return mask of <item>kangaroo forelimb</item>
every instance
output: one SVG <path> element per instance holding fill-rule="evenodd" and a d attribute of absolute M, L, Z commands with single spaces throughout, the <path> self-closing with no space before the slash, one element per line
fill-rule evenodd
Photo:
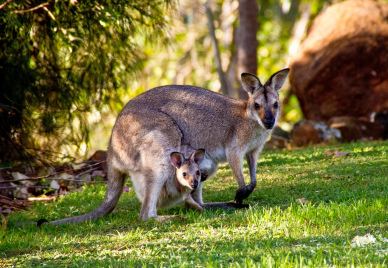
<path fill-rule="evenodd" d="M 244 186 L 240 188 L 236 191 L 235 200 L 236 203 L 241 204 L 242 204 L 243 200 L 247 198 L 253 191 L 255 187 L 255 185 L 251 184 Z"/>

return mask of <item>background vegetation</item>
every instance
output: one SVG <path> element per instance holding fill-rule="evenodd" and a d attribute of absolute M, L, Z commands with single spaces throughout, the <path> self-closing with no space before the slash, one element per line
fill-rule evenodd
<path fill-rule="evenodd" d="M 70 156 L 86 156 L 90 148 L 105 149 L 114 119 L 124 103 L 134 96 L 152 87 L 165 84 L 192 84 L 219 91 L 221 85 L 215 62 L 215 50 L 212 44 L 212 32 L 217 40 L 221 69 L 228 78 L 234 90 L 238 90 L 238 50 L 239 1 L 234 0 L 194 1 L 183 0 L 178 2 L 165 0 L 143 1 L 43 1 L 35 0 L 25 1 L 7 0 L 0 5 L 0 23 L 2 31 L 0 38 L 0 77 L 2 84 L 0 99 L 0 158 L 2 162 L 35 158 L 46 161 L 57 160 Z M 296 51 L 310 21 L 329 1 L 284 0 L 280 1 L 258 1 L 258 13 L 256 19 L 259 25 L 256 35 L 258 40 L 257 55 L 258 63 L 257 72 L 263 79 L 275 71 L 287 65 L 290 55 Z M 296 98 L 285 89 L 282 94 L 285 104 L 282 127 L 287 128 L 302 117 Z M 213 23 L 214 31 L 208 26 Z"/>
<path fill-rule="evenodd" d="M 169 16 L 170 5 L 169 1 L 75 1 L 6 1 L 1 5 L 0 22 L 2 33 L 0 39 L 0 76 L 2 87 L 0 98 L 0 126 L 1 160 L 24 160 L 34 155 L 41 159 L 51 160 L 60 158 L 59 153 L 85 153 L 85 146 L 88 141 L 89 125 L 93 111 L 99 110 L 104 104 L 114 109 L 110 104 L 120 99 L 119 89 L 128 89 L 136 71 L 140 71 L 147 56 L 143 48 L 147 42 L 157 43 L 161 41 L 162 34 Z"/>

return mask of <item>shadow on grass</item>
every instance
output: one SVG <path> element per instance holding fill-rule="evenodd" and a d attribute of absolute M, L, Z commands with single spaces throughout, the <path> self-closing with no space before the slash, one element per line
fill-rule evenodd
<path fill-rule="evenodd" d="M 158 241 L 150 243 L 130 244 L 113 248 L 106 252 L 99 251 L 93 243 L 76 243 L 67 245 L 75 249 L 74 252 L 65 252 L 55 257 L 44 257 L 30 260 L 23 264 L 33 267 L 43 265 L 51 267 L 59 265 L 77 267 L 115 267 L 124 265 L 137 266 L 149 265 L 164 266 L 175 266 L 183 264 L 189 265 L 211 263 L 228 266 L 232 263 L 242 263 L 248 259 L 256 263 L 266 263 L 269 256 L 276 263 L 294 263 L 307 264 L 308 258 L 314 258 L 314 264 L 349 264 L 348 254 L 351 254 L 352 261 L 359 264 L 363 264 L 372 262 L 383 263 L 385 257 L 370 253 L 366 248 L 351 248 L 348 236 L 324 235 L 326 236 L 313 236 L 306 238 L 276 238 L 250 237 L 249 241 L 241 238 L 235 239 L 215 239 L 210 237 L 199 241 Z M 136 254 L 137 247 L 146 248 L 152 253 L 147 255 Z M 180 247 L 182 243 L 188 246 L 184 248 Z"/>
<path fill-rule="evenodd" d="M 388 166 L 384 166 L 385 161 L 378 161 L 372 166 L 368 163 L 339 163 L 331 165 L 327 167 L 315 174 L 316 170 L 312 170 L 301 174 L 284 174 L 284 181 L 281 177 L 268 183 L 265 179 L 259 181 L 255 190 L 245 202 L 249 204 L 254 204 L 268 206 L 276 206 L 287 207 L 292 203 L 298 202 L 299 199 L 304 198 L 308 202 L 317 203 L 326 202 L 347 203 L 363 199 L 385 198 L 388 191 Z M 215 189 L 221 187 L 213 187 L 209 182 L 209 187 L 205 186 L 204 195 L 205 202 L 227 201 L 233 199 L 236 188 L 230 184 L 224 189 Z"/>
<path fill-rule="evenodd" d="M 375 142 L 363 143 L 358 142 L 328 146 L 324 145 L 311 147 L 307 148 L 293 149 L 291 155 L 289 150 L 274 150 L 264 151 L 260 160 L 260 166 L 266 166 L 271 167 L 281 165 L 290 165 L 294 164 L 296 165 L 313 163 L 324 160 L 327 161 L 335 161 L 339 159 L 326 153 L 331 151 L 333 152 L 337 151 L 349 153 L 349 158 L 366 158 L 387 155 L 383 153 L 388 151 L 388 146 L 387 142 L 379 141 L 373 141 Z"/>
<path fill-rule="evenodd" d="M 265 180 L 259 182 L 253 194 L 244 202 L 254 206 L 275 207 L 287 208 L 292 204 L 298 203 L 301 198 L 310 203 L 348 203 L 363 199 L 366 200 L 372 200 L 385 197 L 388 190 L 388 166 L 384 167 L 385 161 L 379 161 L 371 166 L 370 163 L 350 163 L 336 163 L 326 167 L 319 173 L 315 174 L 315 170 L 310 171 L 303 174 L 285 174 L 284 180 L 281 178 L 267 183 Z M 205 182 L 204 197 L 205 202 L 210 202 L 229 201 L 233 199 L 236 189 L 234 180 L 230 180 L 224 188 L 211 182 Z M 119 203 L 114 213 L 100 220 L 104 221 L 109 217 L 121 217 L 125 210 L 128 220 L 137 220 L 140 209 L 140 205 L 133 192 L 130 194 L 124 194 Z M 77 206 L 82 206 L 79 208 L 81 214 L 92 210 L 102 202 L 102 197 L 99 201 L 94 199 L 91 206 L 89 198 L 93 198 L 89 191 L 86 195 L 78 192 Z M 167 210 L 161 210 L 162 214 L 178 214 L 183 215 L 190 212 L 179 208 L 174 208 Z M 57 219 L 48 215 L 40 215 L 35 213 L 35 217 L 24 218 L 28 221 L 37 220 L 40 218 Z M 64 208 L 75 205 L 64 200 L 61 205 Z M 8 228 L 14 228 L 16 223 L 11 221 Z M 62 211 L 61 215 L 72 216 L 68 212 Z M 218 183 L 223 179 L 218 177 L 213 179 Z M 46 213 L 51 210 L 43 210 L 42 212 Z M 88 204 L 85 207 L 80 204 Z"/>
<path fill-rule="evenodd" d="M 307 157 L 305 151 L 293 153 L 291 156 L 269 153 L 259 165 L 258 177 L 263 179 L 258 184 L 256 189 L 246 202 L 261 213 L 268 209 L 277 209 L 285 210 L 294 206 L 302 206 L 297 202 L 302 198 L 312 206 L 319 206 L 323 204 L 348 205 L 363 199 L 366 203 L 365 207 L 377 200 L 385 202 L 388 189 L 388 163 L 383 157 L 382 153 L 375 153 L 372 145 L 371 153 L 380 156 L 368 162 L 369 152 L 343 159 L 328 159 L 321 150 L 317 152 L 311 148 L 311 155 Z M 167 246 L 156 241 L 142 246 L 153 248 L 162 255 L 153 257 L 137 256 L 130 256 L 130 260 L 123 260 L 101 256 L 95 244 L 106 243 L 115 243 L 110 240 L 111 234 L 137 232 L 139 236 L 134 244 L 139 246 L 139 240 L 149 232 L 158 232 L 162 236 L 168 237 L 171 230 L 188 228 L 207 225 L 217 228 L 221 225 L 226 224 L 237 226 L 245 221 L 250 212 L 218 211 L 206 211 L 202 215 L 194 211 L 178 208 L 162 210 L 160 214 L 181 215 L 181 219 L 161 224 L 153 221 L 144 223 L 138 220 L 140 205 L 133 192 L 123 195 L 114 213 L 97 221 L 85 223 L 79 228 L 75 225 L 39 229 L 29 228 L 25 230 L 16 226 L 17 222 L 11 218 L 6 234 L 31 241 L 17 241 L 21 246 L 8 249 L 6 244 L 0 245 L 0 256 L 9 257 L 33 254 L 52 249 L 59 250 L 64 246 L 60 243 L 64 236 L 73 237 L 97 237 L 91 242 L 70 242 L 66 248 L 74 248 L 75 252 L 86 251 L 90 253 L 84 256 L 79 256 L 66 253 L 63 258 L 63 264 L 69 263 L 73 266 L 89 267 L 99 263 L 103 266 L 126 264 L 170 263 L 170 256 L 173 260 L 177 257 L 167 248 L 165 253 L 156 247 Z M 188 252 L 183 252 L 185 260 L 195 262 L 195 258 L 200 258 L 199 261 L 217 261 L 220 252 L 229 253 L 225 260 L 240 261 L 247 257 L 259 262 L 264 255 L 272 254 L 270 248 L 280 251 L 290 251 L 293 256 L 309 256 L 309 251 L 299 251 L 294 249 L 299 245 L 313 248 L 314 243 L 341 245 L 348 237 L 324 236 L 326 237 L 304 239 L 276 238 L 267 239 L 251 237 L 248 249 L 244 245 L 244 240 L 204 240 L 205 248 L 198 245 L 198 249 L 189 248 Z M 18 221 L 39 219 L 46 216 L 50 211 L 57 210 L 54 218 L 52 214 L 49 220 L 63 216 L 71 216 L 90 211 L 102 202 L 103 191 L 97 187 L 64 199 L 60 203 L 46 205 L 39 209 L 35 209 L 16 218 Z M 230 169 L 223 168 L 218 176 L 205 184 L 204 201 L 228 201 L 234 198 L 236 183 L 230 176 Z M 365 230 L 371 230 L 373 223 L 384 222 L 384 212 L 370 211 L 374 218 L 365 222 L 352 220 L 349 224 L 354 232 L 363 228 L 362 224 L 370 224 Z M 36 260 L 36 264 L 42 260 L 48 264 L 61 264 L 61 256 L 54 260 L 49 258 Z M 131 254 L 132 246 L 115 249 L 119 255 L 126 250 Z M 246 255 L 242 252 L 253 248 L 256 252 Z M 40 241 L 39 237 L 53 240 L 47 243 Z M 283 166 L 298 165 L 290 171 Z M 316 164 L 322 160 L 327 160 L 323 166 Z M 35 265 L 35 260 L 31 259 L 28 264 Z M 229 247 L 226 252 L 221 250 L 223 246 Z M 77 213 L 69 213 L 76 206 Z M 8 246 L 13 242 L 7 239 Z M 359 214 L 366 212 L 361 209 Z"/>

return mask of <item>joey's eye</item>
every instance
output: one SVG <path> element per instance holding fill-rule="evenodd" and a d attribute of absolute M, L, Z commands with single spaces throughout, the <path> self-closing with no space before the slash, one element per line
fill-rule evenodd
<path fill-rule="evenodd" d="M 200 171 L 198 169 L 196 172 L 197 177 L 198 176 L 200 176 Z"/>
<path fill-rule="evenodd" d="M 255 109 L 260 109 L 260 105 L 257 103 L 254 104 Z"/>
<path fill-rule="evenodd" d="M 277 102 L 276 101 L 273 105 L 273 106 L 276 110 L 279 106 L 279 103 Z"/>
<path fill-rule="evenodd" d="M 185 173 L 184 171 L 182 174 L 183 177 L 186 177 L 187 175 L 186 171 Z"/>

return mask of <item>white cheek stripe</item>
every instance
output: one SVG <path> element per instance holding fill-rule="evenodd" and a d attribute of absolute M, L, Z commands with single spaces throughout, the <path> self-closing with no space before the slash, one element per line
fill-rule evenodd
<path fill-rule="evenodd" d="M 186 181 L 188 180 L 183 179 L 179 176 L 177 176 L 178 181 L 181 185 L 182 186 L 190 189 L 191 191 L 192 189 L 192 188 L 188 182 Z"/>

